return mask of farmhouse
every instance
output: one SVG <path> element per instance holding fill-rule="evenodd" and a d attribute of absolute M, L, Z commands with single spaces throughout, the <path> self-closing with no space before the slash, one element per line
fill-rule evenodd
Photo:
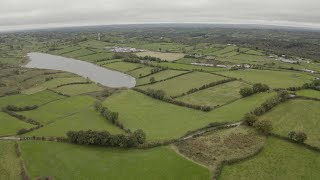
<path fill-rule="evenodd" d="M 139 49 L 128 47 L 115 47 L 110 50 L 113 52 L 143 52 L 146 50 L 140 49 Z"/>
<path fill-rule="evenodd" d="M 303 71 L 305 72 L 312 73 L 316 73 L 316 71 L 308 69 L 304 69 Z"/>
<path fill-rule="evenodd" d="M 193 65 L 202 66 L 206 66 L 213 67 L 215 65 L 211 64 L 199 63 L 190 63 Z"/>

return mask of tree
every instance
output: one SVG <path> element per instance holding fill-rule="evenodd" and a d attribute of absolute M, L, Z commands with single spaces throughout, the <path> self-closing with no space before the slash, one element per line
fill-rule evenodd
<path fill-rule="evenodd" d="M 269 90 L 269 86 L 261 83 L 257 83 L 255 84 L 254 84 L 252 88 L 253 92 L 253 93 L 264 92 Z"/>
<path fill-rule="evenodd" d="M 267 120 L 263 120 L 259 121 L 256 121 L 254 124 L 255 129 L 256 129 L 261 133 L 265 135 L 269 134 L 272 130 L 272 125 L 271 121 Z"/>
<path fill-rule="evenodd" d="M 244 116 L 243 121 L 249 126 L 253 126 L 253 125 L 258 119 L 259 118 L 255 115 L 251 113 L 248 113 Z"/>
<path fill-rule="evenodd" d="M 298 132 L 292 131 L 288 133 L 288 136 L 290 139 L 300 143 L 304 143 L 307 138 L 307 135 L 303 132 Z"/>
<path fill-rule="evenodd" d="M 252 88 L 246 87 L 242 88 L 241 88 L 239 93 L 240 93 L 242 97 L 246 97 L 252 95 L 253 93 L 253 92 Z"/>
<path fill-rule="evenodd" d="M 295 136 L 295 140 L 300 143 L 305 143 L 303 142 L 307 139 L 307 135 L 303 132 L 297 132 Z"/>
<path fill-rule="evenodd" d="M 156 81 L 154 77 L 152 77 L 148 80 L 152 83 L 154 83 Z"/>
<path fill-rule="evenodd" d="M 146 135 L 143 130 L 139 129 L 135 131 L 134 130 L 133 134 L 136 138 L 138 143 L 141 144 L 143 144 L 144 143 L 146 139 Z"/>

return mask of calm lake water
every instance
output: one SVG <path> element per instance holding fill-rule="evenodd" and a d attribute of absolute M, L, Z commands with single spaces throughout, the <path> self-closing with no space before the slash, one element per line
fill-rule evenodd
<path fill-rule="evenodd" d="M 49 69 L 56 70 L 60 70 L 69 72 L 77 74 L 86 78 L 88 77 L 91 80 L 106 86 L 115 88 L 126 87 L 131 88 L 135 86 L 136 82 L 135 78 L 123 73 L 111 70 L 86 62 L 74 59 L 42 53 L 29 53 L 30 62 L 23 67 L 34 68 Z"/>

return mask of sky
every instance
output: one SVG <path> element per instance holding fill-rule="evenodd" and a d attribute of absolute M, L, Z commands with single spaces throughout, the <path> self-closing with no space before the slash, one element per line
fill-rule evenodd
<path fill-rule="evenodd" d="M 320 28 L 320 0 L 221 0 L 0 0 L 0 31 L 55 27 L 93 25 L 124 24 L 163 23 L 181 23 L 236 24 L 257 24 L 295 26 Z"/>

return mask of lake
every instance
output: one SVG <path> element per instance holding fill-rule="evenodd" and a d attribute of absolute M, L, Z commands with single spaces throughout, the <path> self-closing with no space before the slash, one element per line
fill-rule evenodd
<path fill-rule="evenodd" d="M 135 78 L 128 75 L 120 72 L 107 69 L 88 62 L 78 60 L 70 58 L 67 58 L 59 56 L 42 53 L 33 52 L 28 54 L 30 61 L 23 67 L 32 68 L 38 68 L 45 69 L 58 70 L 65 71 L 77 74 L 83 77 L 88 78 L 93 81 L 101 84 L 105 86 L 116 88 L 125 87 L 131 88 L 135 86 L 136 82 Z"/>

